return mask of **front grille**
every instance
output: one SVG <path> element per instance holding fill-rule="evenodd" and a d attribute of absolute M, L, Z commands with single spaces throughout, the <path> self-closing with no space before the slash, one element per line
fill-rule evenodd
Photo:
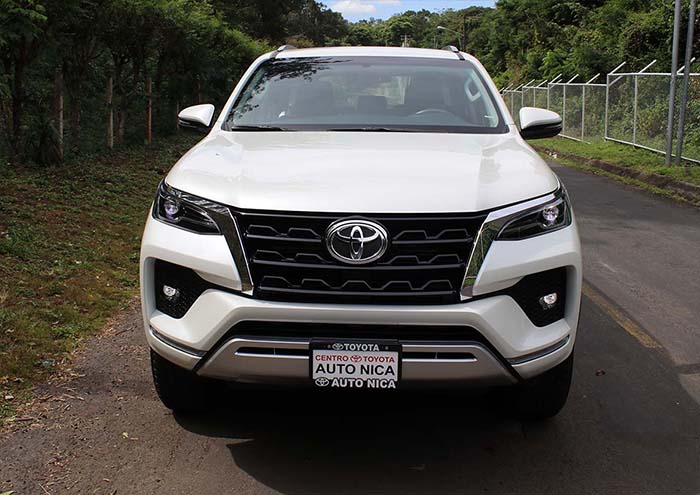
<path fill-rule="evenodd" d="M 284 301 L 315 302 L 334 302 L 368 304 L 448 304 L 460 302 L 459 294 L 473 240 L 484 219 L 485 215 L 367 215 L 359 218 L 373 220 L 386 228 L 390 240 L 387 252 L 379 259 L 367 265 L 347 265 L 330 256 L 325 243 L 325 232 L 332 223 L 349 216 L 340 214 L 318 214 L 235 212 L 240 229 L 254 287 L 254 296 L 261 299 Z"/>

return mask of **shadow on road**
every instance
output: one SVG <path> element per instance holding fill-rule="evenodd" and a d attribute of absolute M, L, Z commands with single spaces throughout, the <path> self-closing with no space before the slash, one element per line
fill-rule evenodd
<path fill-rule="evenodd" d="M 635 493 L 697 493 L 700 486 L 698 471 L 700 455 L 700 410 L 680 386 L 676 378 L 654 352 L 641 347 L 587 301 L 577 353 L 575 379 L 567 408 L 555 419 L 544 423 L 522 423 L 497 410 L 483 393 L 436 392 L 366 393 L 331 393 L 309 390 L 298 391 L 232 392 L 228 405 L 204 416 L 175 416 L 180 425 L 194 434 L 225 439 L 232 458 L 232 469 L 240 469 L 271 489 L 287 494 L 330 493 Z"/>
<path fill-rule="evenodd" d="M 558 422 L 525 425 L 505 417 L 493 408 L 493 402 L 483 393 L 450 393 L 401 392 L 394 394 L 348 393 L 304 391 L 243 392 L 239 402 L 233 400 L 218 412 L 199 417 L 177 417 L 183 427 L 198 434 L 235 439 L 227 445 L 237 466 L 269 487 L 285 493 L 349 493 L 426 491 L 431 486 L 440 486 L 441 490 L 460 489 L 470 484 L 469 477 L 479 477 L 499 463 L 517 462 L 510 447 L 503 449 L 502 440 L 507 439 L 525 444 L 529 437 L 557 437 Z"/>

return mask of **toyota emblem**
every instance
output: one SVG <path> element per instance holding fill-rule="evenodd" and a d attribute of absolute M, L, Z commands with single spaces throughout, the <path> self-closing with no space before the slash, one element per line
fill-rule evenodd
<path fill-rule="evenodd" d="M 365 264 L 379 259 L 386 251 L 388 247 L 388 237 L 386 229 L 379 224 L 371 221 L 358 219 L 336 221 L 329 227 L 326 236 L 326 244 L 331 255 L 338 260 L 350 264 Z"/>

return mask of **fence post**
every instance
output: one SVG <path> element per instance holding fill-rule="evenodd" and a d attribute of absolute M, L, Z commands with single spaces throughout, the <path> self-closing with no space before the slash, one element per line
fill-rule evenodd
<path fill-rule="evenodd" d="M 678 125 L 678 133 L 676 147 L 675 165 L 679 166 L 681 161 L 683 144 L 685 118 L 687 106 L 688 86 L 693 44 L 696 4 L 696 0 L 691 0 L 690 5 L 688 26 L 685 59 L 681 93 L 680 110 Z"/>
<path fill-rule="evenodd" d="M 574 76 L 568 81 L 563 85 L 564 89 L 563 94 L 563 114 L 562 119 L 563 117 L 562 130 L 564 134 L 566 131 L 566 90 L 567 86 L 571 84 L 579 75 L 578 73 Z"/>
<path fill-rule="evenodd" d="M 550 110 L 551 108 L 550 102 L 551 86 L 558 82 L 560 78 L 561 78 L 563 74 L 561 72 L 559 75 L 555 76 L 555 78 L 550 81 L 547 87 L 547 109 Z"/>
<path fill-rule="evenodd" d="M 514 92 L 511 92 L 511 113 L 514 113 L 514 108 L 515 110 L 514 103 Z"/>
<path fill-rule="evenodd" d="M 581 141 L 584 141 L 585 133 L 585 119 L 586 97 L 586 86 L 589 85 L 600 76 L 600 72 L 586 82 L 582 87 L 582 106 L 581 129 Z"/>
<path fill-rule="evenodd" d="M 637 144 L 637 133 L 638 111 L 638 80 L 639 74 L 643 73 L 656 63 L 656 59 L 650 63 L 634 75 L 634 103 L 633 126 L 633 145 Z"/>
<path fill-rule="evenodd" d="M 113 99 L 113 79 L 111 76 L 108 78 L 107 89 L 107 106 L 108 110 L 107 141 L 107 146 L 109 150 L 113 149 L 114 145 L 114 122 Z"/>
<path fill-rule="evenodd" d="M 566 89 L 567 87 L 565 83 L 563 86 L 563 96 L 562 117 L 562 134 L 566 133 L 566 93 L 567 93 Z"/>
<path fill-rule="evenodd" d="M 149 75 L 146 79 L 146 96 L 147 100 L 146 121 L 146 141 L 149 146 L 152 142 L 152 88 L 151 79 Z"/>
<path fill-rule="evenodd" d="M 585 110 L 586 106 L 585 102 L 586 92 L 586 84 L 582 85 L 582 94 L 581 127 L 581 141 L 584 141 L 585 127 Z"/>
<path fill-rule="evenodd" d="M 610 80 L 610 76 L 614 75 L 614 74 L 627 63 L 624 61 L 610 72 L 610 73 L 606 75 L 606 96 L 605 107 L 604 130 L 604 139 L 608 139 L 608 133 L 609 127 L 608 123 L 609 119 L 609 92 L 611 85 Z"/>
<path fill-rule="evenodd" d="M 667 166 L 671 164 L 672 144 L 673 134 L 673 119 L 675 111 L 676 80 L 677 74 L 680 26 L 681 10 L 681 0 L 675 0 L 673 35 L 672 50 L 672 59 L 671 78 L 670 85 L 666 143 L 666 150 L 665 163 Z"/>
<path fill-rule="evenodd" d="M 637 141 L 636 137 L 637 135 L 638 99 L 638 76 L 636 73 L 634 76 L 634 96 L 633 119 L 633 134 L 632 143 L 636 145 Z"/>
<path fill-rule="evenodd" d="M 606 91 L 605 100 L 604 121 L 604 140 L 608 138 L 608 124 L 609 106 L 609 102 L 610 74 L 606 74 L 606 86 L 605 84 Z"/>

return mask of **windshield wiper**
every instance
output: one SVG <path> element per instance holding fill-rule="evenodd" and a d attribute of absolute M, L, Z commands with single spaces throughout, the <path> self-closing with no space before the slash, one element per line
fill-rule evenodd
<path fill-rule="evenodd" d="M 325 129 L 326 131 L 341 132 L 419 132 L 415 129 L 392 127 L 387 127 L 373 126 L 371 127 L 359 127 L 337 128 L 333 128 Z"/>
<path fill-rule="evenodd" d="M 293 129 L 269 125 L 233 125 L 228 127 L 230 131 L 293 131 Z"/>

